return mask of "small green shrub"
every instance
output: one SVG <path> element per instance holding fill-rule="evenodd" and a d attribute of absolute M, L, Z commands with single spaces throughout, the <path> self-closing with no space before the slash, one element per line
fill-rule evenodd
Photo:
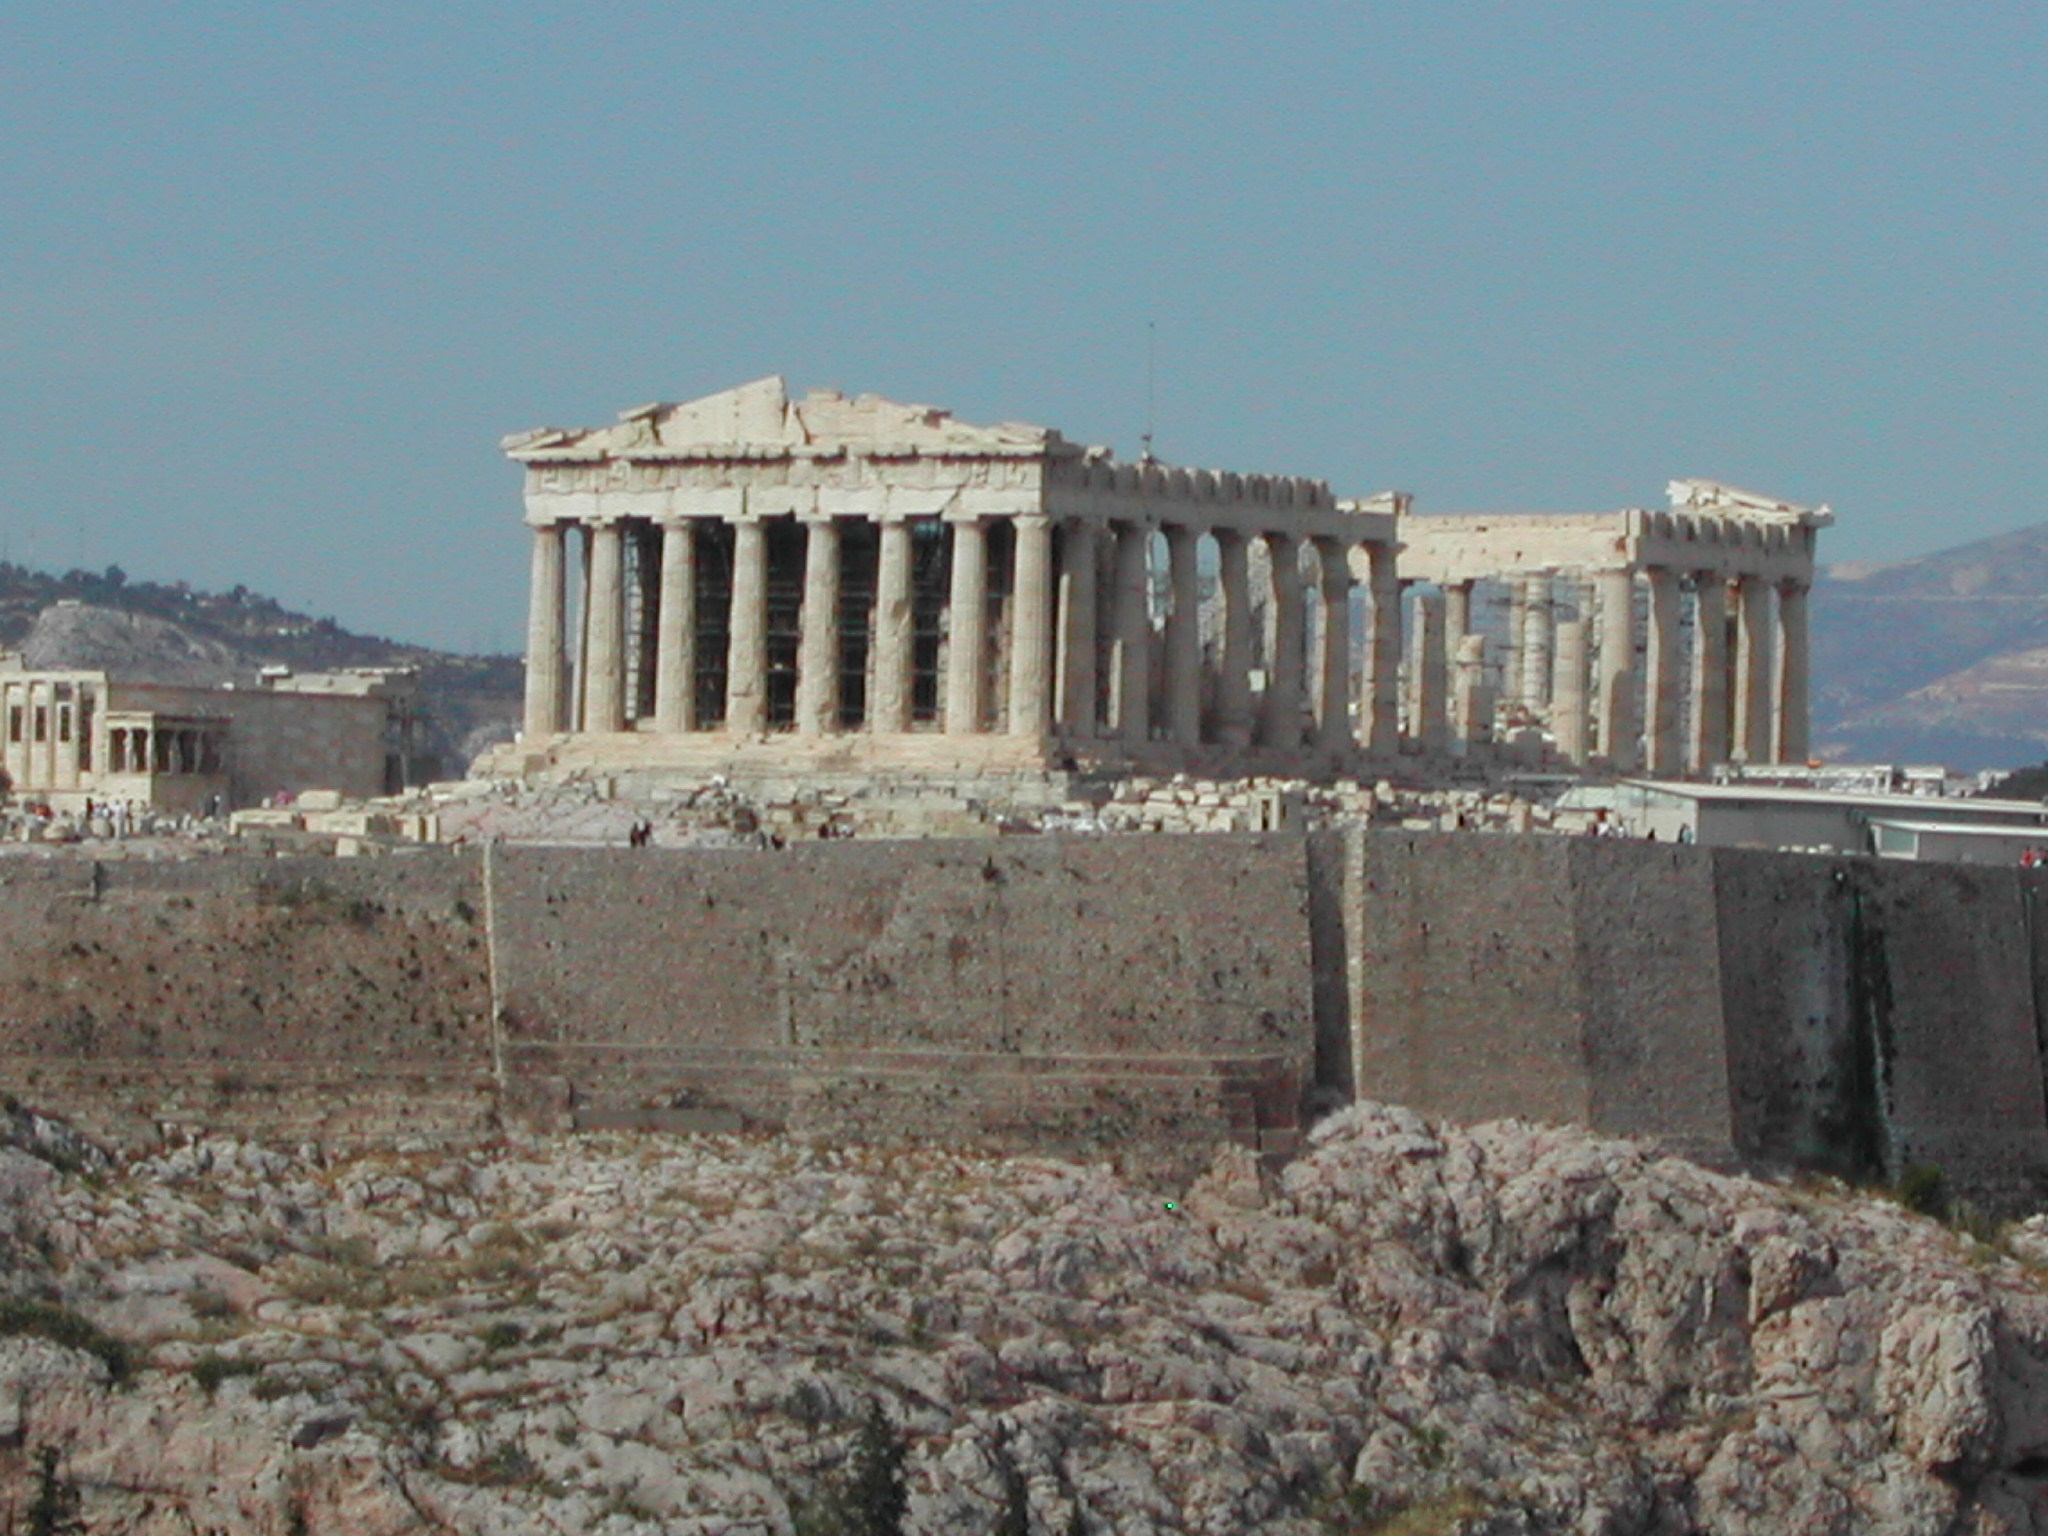
<path fill-rule="evenodd" d="M 232 1377 L 260 1375 L 264 1367 L 261 1362 L 249 1359 L 225 1357 L 213 1351 L 205 1351 L 193 1363 L 189 1372 L 210 1400 L 215 1396 L 222 1382 Z"/>
<path fill-rule="evenodd" d="M 1937 1165 L 1913 1162 L 1903 1168 L 1891 1192 L 1898 1202 L 1910 1210 L 1937 1220 L 1945 1219 L 1948 1205 L 1944 1174 Z"/>
<path fill-rule="evenodd" d="M 57 1305 L 29 1300 L 11 1299 L 0 1301 L 0 1336 L 38 1336 L 68 1348 L 88 1353 L 100 1359 L 116 1383 L 125 1383 L 132 1374 L 134 1362 L 130 1346 L 102 1330 L 83 1316 Z"/>
<path fill-rule="evenodd" d="M 187 1299 L 187 1304 L 195 1317 L 203 1321 L 216 1322 L 225 1321 L 235 1315 L 235 1307 L 224 1293 L 210 1286 L 202 1286 L 195 1289 Z"/>
<path fill-rule="evenodd" d="M 848 1466 L 817 1499 L 799 1503 L 794 1524 L 796 1536 L 902 1536 L 908 1501 L 904 1470 L 908 1449 L 906 1438 L 890 1426 L 879 1405 L 872 1402 L 856 1436 Z"/>
<path fill-rule="evenodd" d="M 251 1394 L 258 1401 L 268 1403 L 278 1401 L 304 1390 L 304 1383 L 288 1375 L 272 1373 L 260 1376 L 251 1388 Z"/>
<path fill-rule="evenodd" d="M 73 1536 L 86 1530 L 81 1514 L 81 1495 L 76 1482 L 60 1473 L 60 1453 L 55 1446 L 43 1445 L 37 1451 L 36 1492 L 25 1515 L 27 1536 Z"/>

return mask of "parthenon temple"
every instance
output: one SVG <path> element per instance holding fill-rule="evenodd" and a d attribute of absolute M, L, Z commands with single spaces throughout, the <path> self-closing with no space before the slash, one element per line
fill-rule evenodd
<path fill-rule="evenodd" d="M 1724 759 L 1805 756 L 1805 592 L 1826 514 L 1691 481 L 1672 511 L 1561 518 L 1415 516 L 1405 495 L 1339 500 L 1325 481 L 1129 463 L 1035 425 L 970 426 L 935 408 L 820 390 L 794 401 L 776 377 L 687 403 L 645 405 L 596 430 L 533 430 L 504 440 L 523 472 L 532 557 L 524 728 L 509 767 L 700 772 L 759 766 L 970 772 L 1080 768 L 1328 776 L 1418 753 L 1449 757 L 1532 750 L 1574 762 L 1700 771 Z M 1474 592 L 1508 594 L 1503 636 Z M 1691 596 L 1693 641 L 1681 645 L 1680 588 Z M 1733 664 L 1723 637 L 1733 593 Z M 1637 607 L 1649 616 L 1639 661 Z"/>
<path fill-rule="evenodd" d="M 1709 481 L 1680 479 L 1668 487 L 1669 511 L 1630 509 L 1607 514 L 1403 516 L 1399 524 L 1401 580 L 1415 590 L 1409 719 L 1412 735 L 1457 752 L 1512 736 L 1516 729 L 1546 729 L 1558 757 L 1575 765 L 1597 760 L 1616 771 L 1703 775 L 1725 762 L 1805 763 L 1808 752 L 1810 654 L 1807 615 L 1818 530 L 1833 523 L 1830 511 L 1771 500 Z M 1486 623 L 1487 598 L 1506 615 Z"/>

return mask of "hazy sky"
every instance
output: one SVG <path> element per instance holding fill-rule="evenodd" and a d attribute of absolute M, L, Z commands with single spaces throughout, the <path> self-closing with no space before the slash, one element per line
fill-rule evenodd
<path fill-rule="evenodd" d="M 1425 508 L 1597 509 L 1657 502 L 1669 477 L 1701 474 L 1837 509 L 1826 558 L 1897 558 L 2042 520 L 2048 321 L 2040 295 L 2048 211 L 2048 10 L 2038 5 L 1760 4 L 777 4 L 109 4 L 16 0 L 0 10 L 0 545 L 12 560 L 262 589 L 355 627 L 462 648 L 521 644 L 527 547 L 501 434 L 537 424 L 594 425 L 651 398 L 684 399 L 765 374 L 947 406 L 968 420 L 1029 419 L 1134 455 L 1145 423 L 1147 322 L 1157 324 L 1157 452 L 1175 463 L 1327 476 L 1343 495 L 1402 487 Z"/>

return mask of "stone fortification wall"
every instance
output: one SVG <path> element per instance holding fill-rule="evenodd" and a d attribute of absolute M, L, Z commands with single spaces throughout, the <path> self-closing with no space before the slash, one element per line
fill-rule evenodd
<path fill-rule="evenodd" d="M 1919 1162 L 1968 1173 L 1971 1184 L 1996 1191 L 2023 1188 L 2048 1161 L 2048 1113 L 2044 1113 L 2041 997 L 2047 971 L 2034 919 L 2045 883 L 2031 872 L 1717 850 L 1713 857 L 1731 1061 L 1730 1098 L 1739 1146 L 1752 1157 L 1869 1176 Z"/>
<path fill-rule="evenodd" d="M 284 1138 L 475 1134 L 505 1113 L 544 1124 L 755 1124 L 837 1137 L 920 1138 L 1122 1157 L 1158 1171 L 1193 1166 L 1220 1136 L 1284 1153 L 1305 1111 L 1353 1092 L 1464 1120 L 1513 1115 L 1658 1136 L 1706 1157 L 1894 1178 L 1910 1162 L 1938 1164 L 1957 1186 L 2009 1204 L 2038 1188 L 2048 1155 L 2041 1024 L 2048 969 L 2038 920 L 2042 875 L 1579 839 L 1389 833 L 822 843 L 779 852 L 506 848 L 375 861 L 213 859 L 173 864 L 8 861 L 0 881 L 0 1088 L 123 1140 L 183 1121 Z"/>
<path fill-rule="evenodd" d="M 328 859 L 149 862 L 6 861 L 0 877 L 0 1087 L 74 1117 L 99 1134 L 125 1138 L 166 1120 L 208 1124 L 271 1136 L 365 1137 L 481 1126 L 490 1117 L 489 1004 L 485 935 L 474 857 L 430 857 L 358 863 Z"/>
<path fill-rule="evenodd" d="M 1662 1136 L 1692 1152 L 1762 1165 L 1819 1168 L 1857 1178 L 1894 1178 L 1915 1162 L 1940 1167 L 1953 1184 L 2004 1205 L 2035 1197 L 2048 1170 L 2042 1015 L 2048 971 L 2035 914 L 2048 883 L 2033 873 L 1593 840 L 1370 834 L 1347 844 L 1345 867 L 1350 1019 L 1360 1096 L 1391 1098 L 1460 1120 L 1506 1115 L 1576 1121 L 1621 1134 Z"/>
<path fill-rule="evenodd" d="M 1384 833 L 1353 836 L 1346 844 L 1344 905 L 1349 919 L 1350 1010 L 1359 1095 L 1389 1097 L 1462 1120 L 1511 1116 L 1586 1124 L 1623 1134 L 1658 1134 L 1710 1156 L 1732 1151 L 1711 884 L 1700 851 L 1603 840 Z"/>
<path fill-rule="evenodd" d="M 717 1104 L 821 1134 L 928 1134 L 970 1139 L 1109 1147 L 1151 1137 L 1209 1136 L 1223 1120 L 1279 1139 L 1294 1128 L 1301 1086 L 1313 1072 L 1314 1030 L 1306 868 L 1298 836 L 1189 839 L 822 843 L 776 853 L 497 849 L 491 883 L 508 1067 L 541 1107 L 574 1114 L 658 1103 Z"/>

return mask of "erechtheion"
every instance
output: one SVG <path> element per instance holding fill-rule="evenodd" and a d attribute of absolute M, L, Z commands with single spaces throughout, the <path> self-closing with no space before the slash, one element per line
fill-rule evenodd
<path fill-rule="evenodd" d="M 1678 588 L 1689 581 L 1701 621 L 1692 654 L 1691 767 L 1728 758 L 1721 590 L 1736 582 L 1735 755 L 1804 756 L 1804 591 L 1826 515 L 1690 481 L 1684 508 L 1577 518 L 1415 518 L 1404 495 L 1340 501 L 1324 481 L 1127 463 L 1033 425 L 970 426 L 935 408 L 822 390 L 793 401 L 777 377 L 683 404 L 648 404 L 599 429 L 540 429 L 506 438 L 505 452 L 523 466 L 532 563 L 524 733 L 497 766 L 520 771 L 747 768 L 1010 772 L 1079 767 L 1233 775 L 1350 773 L 1405 751 L 1467 755 L 1535 727 L 1558 756 L 1635 767 L 1639 719 L 1652 768 L 1677 768 Z M 1474 582 L 1510 583 L 1518 601 L 1505 676 L 1470 609 Z M 1403 661 L 1402 584 L 1419 584 L 1413 652 Z M 1634 606 L 1638 584 L 1648 594 L 1647 662 L 1637 663 Z M 1597 624 L 1577 615 L 1587 581 L 1601 594 Z M 1579 678 L 1589 666 L 1599 682 L 1589 716 Z M 1775 586 L 1781 642 L 1764 600 Z M 1646 676 L 1648 708 L 1631 700 Z"/>
<path fill-rule="evenodd" d="M 266 669 L 246 686 L 176 686 L 115 675 L 99 669 L 29 669 L 15 653 L 0 653 L 0 761 L 13 796 L 73 812 L 91 801 L 129 801 L 155 810 L 180 814 L 257 805 L 279 795 L 326 788 L 357 799 L 396 792 L 414 780 L 421 724 L 417 671 L 409 668 L 361 668 L 301 675 L 281 667 Z"/>

